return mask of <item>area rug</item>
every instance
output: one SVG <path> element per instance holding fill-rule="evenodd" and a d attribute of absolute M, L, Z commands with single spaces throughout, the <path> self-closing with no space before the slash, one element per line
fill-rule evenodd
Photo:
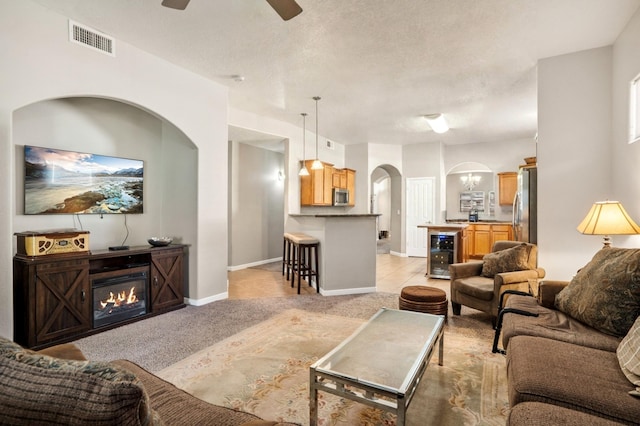
<path fill-rule="evenodd" d="M 160 371 L 158 375 L 195 396 L 209 402 L 253 413 L 265 419 L 309 424 L 309 366 L 351 334 L 362 324 L 363 320 L 290 309 L 196 353 Z M 508 411 L 505 362 L 503 356 L 491 354 L 489 342 L 455 334 L 445 325 L 444 366 L 437 366 L 437 352 L 429 366 L 407 413 L 408 424 L 413 426 L 434 425 L 504 425 Z M 319 425 L 395 425 L 395 415 L 319 391 Z"/>

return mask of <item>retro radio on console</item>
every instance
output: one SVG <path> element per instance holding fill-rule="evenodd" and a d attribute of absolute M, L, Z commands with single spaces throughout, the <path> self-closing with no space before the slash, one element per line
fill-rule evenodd
<path fill-rule="evenodd" d="M 35 231 L 28 231 L 16 233 L 17 239 L 17 254 L 25 256 L 39 256 L 56 254 L 89 252 L 89 231 L 73 229 L 55 229 L 57 230 Z"/>

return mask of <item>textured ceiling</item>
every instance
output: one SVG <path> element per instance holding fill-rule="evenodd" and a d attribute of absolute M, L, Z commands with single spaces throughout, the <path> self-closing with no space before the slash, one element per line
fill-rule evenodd
<path fill-rule="evenodd" d="M 536 133 L 536 64 L 538 59 L 612 44 L 640 4 L 638 0 L 297 0 L 305 11 L 286 23 L 262 0 L 192 0 L 184 12 L 161 7 L 161 0 L 32 0 L 41 5 L 229 87 L 231 107 L 301 125 L 300 112 L 308 112 L 307 129 L 314 130 L 315 110 L 313 96 L 322 96 L 319 106 L 319 134 L 342 144 L 365 143 L 405 144 L 438 141 L 453 144 L 533 138 Z M 431 132 L 422 115 L 443 112 L 453 130 L 441 135 Z M 242 83 L 234 80 L 231 75 L 244 75 Z"/>

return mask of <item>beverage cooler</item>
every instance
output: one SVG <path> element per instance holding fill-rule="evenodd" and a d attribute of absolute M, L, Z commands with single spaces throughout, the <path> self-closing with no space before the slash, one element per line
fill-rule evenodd
<path fill-rule="evenodd" d="M 456 262 L 458 258 L 456 232 L 446 232 L 429 230 L 428 237 L 428 277 L 433 278 L 450 279 L 449 269 L 449 265 Z"/>

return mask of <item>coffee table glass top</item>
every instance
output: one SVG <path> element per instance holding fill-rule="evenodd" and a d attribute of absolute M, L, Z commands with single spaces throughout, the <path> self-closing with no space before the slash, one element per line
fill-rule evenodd
<path fill-rule="evenodd" d="M 381 389 L 404 395 L 424 359 L 427 352 L 432 349 L 443 326 L 445 319 L 441 316 L 383 308 L 341 344 L 314 364 L 315 370 Z"/>

